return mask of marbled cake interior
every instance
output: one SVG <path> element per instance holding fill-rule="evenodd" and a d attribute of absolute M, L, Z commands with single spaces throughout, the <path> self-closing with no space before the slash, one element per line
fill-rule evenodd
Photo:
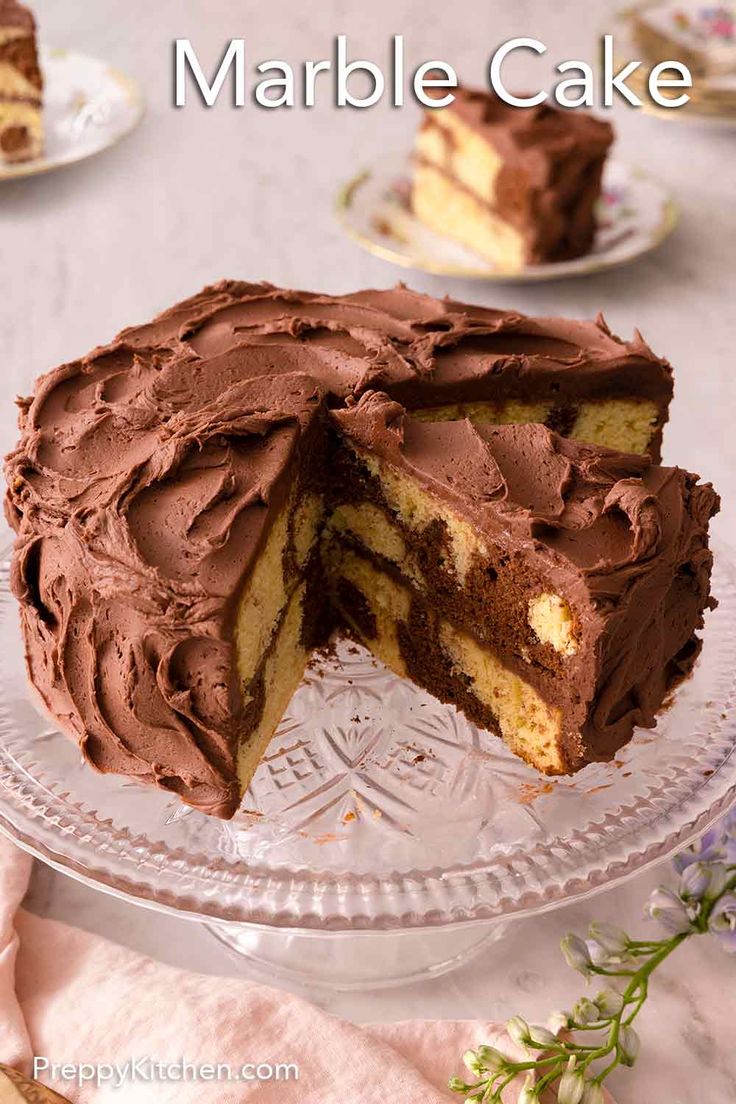
<path fill-rule="evenodd" d="M 30 10 L 13 0 L 0 0 L 0 158 L 11 163 L 29 160 L 40 155 L 43 144 L 42 106 L 43 80 L 38 61 L 35 21 Z"/>

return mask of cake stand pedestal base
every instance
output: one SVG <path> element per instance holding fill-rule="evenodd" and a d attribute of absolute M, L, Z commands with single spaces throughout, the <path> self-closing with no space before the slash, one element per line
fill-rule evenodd
<path fill-rule="evenodd" d="M 269 930 L 248 925 L 207 923 L 206 927 L 214 937 L 246 962 L 251 973 L 264 982 L 337 991 L 369 990 L 398 986 L 439 976 L 461 966 L 503 934 L 507 924 L 494 922 L 477 924 L 459 929 L 418 930 L 372 933 L 302 933 L 275 929 Z"/>

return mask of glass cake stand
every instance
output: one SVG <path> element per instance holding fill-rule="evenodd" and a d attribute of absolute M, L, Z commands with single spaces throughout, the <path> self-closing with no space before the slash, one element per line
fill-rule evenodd
<path fill-rule="evenodd" d="M 678 689 L 655 730 L 639 731 L 613 763 L 592 765 L 573 778 L 545 779 L 507 752 L 500 742 L 410 683 L 398 678 L 346 640 L 313 662 L 267 752 L 238 817 L 226 824 L 180 806 L 174 798 L 120 778 L 99 775 L 82 763 L 77 746 L 37 713 L 27 689 L 15 604 L 8 590 L 8 560 L 0 565 L 0 829 L 38 858 L 88 884 L 145 906 L 206 922 L 226 945 L 249 959 L 249 968 L 269 979 L 346 989 L 385 985 L 443 972 L 464 960 L 486 941 L 498 938 L 515 918 L 551 909 L 621 881 L 681 847 L 730 806 L 736 794 L 736 713 L 736 569 L 728 553 L 718 548 L 713 582 L 720 607 L 707 616 L 704 651 L 692 676 Z"/>

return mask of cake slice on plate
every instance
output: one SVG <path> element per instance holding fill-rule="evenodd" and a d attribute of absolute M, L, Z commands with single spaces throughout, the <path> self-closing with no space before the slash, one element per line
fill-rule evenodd
<path fill-rule="evenodd" d="M 575 258 L 591 251 L 596 227 L 595 207 L 600 194 L 604 161 L 614 136 L 611 126 L 580 110 L 566 110 L 547 104 L 519 109 L 506 103 L 493 93 L 459 88 L 451 105 L 427 110 L 416 140 L 412 206 L 417 218 L 439 233 L 455 240 L 504 270 L 517 271 L 528 265 Z"/>
<path fill-rule="evenodd" d="M 42 107 L 43 80 L 38 61 L 35 20 L 30 10 L 15 0 L 0 0 L 0 159 L 12 164 L 39 157 L 43 144 Z"/>
<path fill-rule="evenodd" d="M 695 633 L 709 604 L 710 557 L 707 525 L 719 502 L 712 488 L 681 469 L 654 466 L 646 459 L 568 441 L 540 425 L 474 426 L 469 421 L 430 425 L 415 420 L 385 395 L 373 393 L 331 415 L 344 442 L 338 496 L 325 536 L 325 562 L 334 602 L 349 630 L 389 666 L 461 709 L 480 726 L 497 731 L 512 750 L 546 774 L 568 774 L 592 760 L 610 759 L 638 725 L 651 726 L 668 690 L 690 669 L 700 645 Z"/>

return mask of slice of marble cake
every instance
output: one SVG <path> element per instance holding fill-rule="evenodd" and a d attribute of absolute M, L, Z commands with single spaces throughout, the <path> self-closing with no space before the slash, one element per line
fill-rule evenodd
<path fill-rule="evenodd" d="M 591 760 L 608 759 L 631 737 L 635 725 L 651 726 L 668 690 L 691 667 L 700 645 L 695 633 L 709 604 L 710 555 L 707 540 L 708 521 L 719 505 L 714 489 L 681 469 L 653 466 L 648 459 L 572 442 L 539 425 L 475 426 L 468 421 L 430 425 L 409 417 L 399 404 L 377 392 L 331 414 L 344 443 L 337 496 L 324 539 L 324 557 L 333 600 L 348 628 L 391 668 L 459 707 L 479 725 L 497 731 L 513 751 L 547 774 L 572 773 Z"/>
<path fill-rule="evenodd" d="M 437 232 L 455 240 L 504 269 L 517 271 L 527 265 L 575 258 L 591 251 L 596 227 L 596 204 L 600 195 L 603 166 L 614 135 L 611 126 L 580 110 L 565 110 L 549 104 L 520 108 L 511 106 L 491 92 L 459 88 L 451 105 L 427 110 L 416 139 L 412 207 L 418 218 Z"/>

